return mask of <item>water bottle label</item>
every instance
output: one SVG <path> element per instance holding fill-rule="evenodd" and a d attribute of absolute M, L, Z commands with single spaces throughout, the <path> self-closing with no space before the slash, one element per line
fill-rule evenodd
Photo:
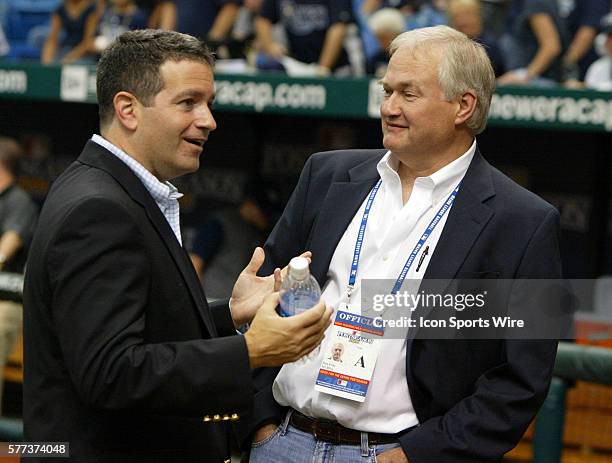
<path fill-rule="evenodd" d="M 290 287 L 284 290 L 281 289 L 280 308 L 280 315 L 285 317 L 295 315 L 312 307 L 319 302 L 321 294 L 318 285 L 314 279 L 312 281 L 312 285 L 304 286 Z"/>
<path fill-rule="evenodd" d="M 369 387 L 380 350 L 381 341 L 384 334 L 384 328 L 378 324 L 378 320 L 338 309 L 329 340 L 326 345 L 324 354 L 315 386 L 315 390 L 328 394 L 360 402 L 364 401 Z"/>

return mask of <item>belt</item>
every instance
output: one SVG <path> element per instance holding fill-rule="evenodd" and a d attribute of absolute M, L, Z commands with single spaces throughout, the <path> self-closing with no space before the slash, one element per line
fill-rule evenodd
<path fill-rule="evenodd" d="M 350 429 L 343 426 L 334 421 L 314 419 L 293 410 L 289 422 L 294 428 L 313 435 L 316 439 L 336 444 L 342 444 L 361 445 L 361 432 L 356 430 Z M 385 434 L 368 432 L 368 444 L 375 445 L 397 443 L 397 436 L 393 434 Z"/>

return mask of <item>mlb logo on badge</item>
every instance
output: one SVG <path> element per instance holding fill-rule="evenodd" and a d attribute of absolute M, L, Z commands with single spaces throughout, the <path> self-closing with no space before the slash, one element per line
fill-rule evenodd
<path fill-rule="evenodd" d="M 342 386 L 346 386 L 348 385 L 348 381 L 346 380 L 338 379 L 337 382 L 338 385 Z"/>

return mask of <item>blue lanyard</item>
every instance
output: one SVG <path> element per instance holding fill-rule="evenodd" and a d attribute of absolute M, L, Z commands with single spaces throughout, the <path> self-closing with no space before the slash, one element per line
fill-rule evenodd
<path fill-rule="evenodd" d="M 461 181 L 451 193 L 429 224 L 409 256 L 392 289 L 391 294 L 395 294 L 399 291 L 416 256 L 420 250 L 453 203 L 461 185 Z M 355 284 L 361 251 L 371 207 L 383 180 L 379 179 L 370 193 L 365 207 L 356 241 L 349 279 L 348 292 L 349 297 Z"/>

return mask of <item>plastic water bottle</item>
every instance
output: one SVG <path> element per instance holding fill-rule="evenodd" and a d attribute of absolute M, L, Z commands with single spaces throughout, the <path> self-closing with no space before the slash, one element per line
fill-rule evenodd
<path fill-rule="evenodd" d="M 280 293 L 280 315 L 286 317 L 295 315 L 310 308 L 319 302 L 321 295 L 321 291 L 316 279 L 310 274 L 308 259 L 301 257 L 296 257 L 291 260 L 289 264 L 288 273 L 281 286 Z"/>

